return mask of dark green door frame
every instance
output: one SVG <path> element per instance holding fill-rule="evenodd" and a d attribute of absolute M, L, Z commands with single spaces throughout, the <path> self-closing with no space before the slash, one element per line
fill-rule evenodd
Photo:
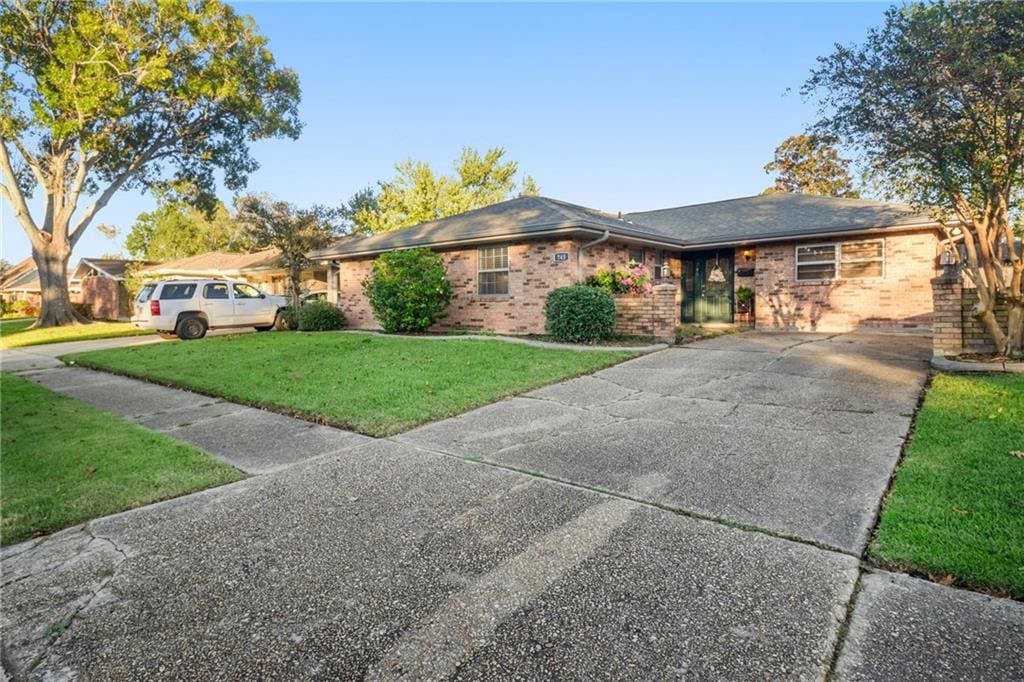
<path fill-rule="evenodd" d="M 682 265 L 681 282 L 682 300 L 681 321 L 689 323 L 732 323 L 734 308 L 734 249 L 721 249 L 712 251 L 686 252 L 681 253 Z"/>

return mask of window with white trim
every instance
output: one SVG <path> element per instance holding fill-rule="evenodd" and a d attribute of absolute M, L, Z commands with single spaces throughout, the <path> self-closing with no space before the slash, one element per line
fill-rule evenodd
<path fill-rule="evenodd" d="M 653 276 L 656 281 L 660 281 L 664 279 L 667 272 L 665 253 L 662 251 L 655 251 L 653 256 L 652 271 Z"/>
<path fill-rule="evenodd" d="M 796 246 L 796 280 L 801 281 L 815 281 L 819 280 L 873 278 L 882 277 L 884 273 L 884 239 L 837 243 L 802 245 Z"/>
<path fill-rule="evenodd" d="M 509 293 L 509 263 L 507 246 L 488 246 L 478 248 L 478 294 L 483 295 L 504 295 Z"/>

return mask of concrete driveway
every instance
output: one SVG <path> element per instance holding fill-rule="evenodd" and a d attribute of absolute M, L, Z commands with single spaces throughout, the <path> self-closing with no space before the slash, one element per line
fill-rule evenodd
<path fill-rule="evenodd" d="M 331 452 L 227 486 L 118 515 L 3 550 L 3 660 L 17 676 L 52 679 L 252 679 L 471 679 L 520 678 L 767 679 L 875 678 L 883 673 L 948 671 L 949 677 L 1020 678 L 1024 669 L 1016 653 L 1024 642 L 1024 607 L 877 571 L 863 575 L 858 557 L 925 375 L 926 339 L 861 335 L 826 337 L 746 334 L 646 356 L 588 377 L 557 385 L 386 440 L 339 437 Z M 266 443 L 262 455 L 295 462 L 284 441 Z M 80 370 L 53 370 L 79 386 L 90 383 Z M 134 382 L 122 379 L 117 392 L 129 396 Z M 852 600 L 859 582 L 863 607 Z"/>
<path fill-rule="evenodd" d="M 756 528 L 857 555 L 863 549 L 925 380 L 930 348 L 929 337 L 866 334 L 826 335 L 747 333 L 660 352 L 575 380 L 552 386 L 398 436 L 398 440 L 428 449 L 484 460 L 731 524 Z"/>

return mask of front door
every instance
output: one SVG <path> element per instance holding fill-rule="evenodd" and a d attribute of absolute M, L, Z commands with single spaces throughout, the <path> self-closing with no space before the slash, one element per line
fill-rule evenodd
<path fill-rule="evenodd" d="M 682 290 L 683 296 L 681 318 L 683 322 L 694 323 L 733 323 L 733 249 L 712 251 L 687 253 L 682 253 Z"/>

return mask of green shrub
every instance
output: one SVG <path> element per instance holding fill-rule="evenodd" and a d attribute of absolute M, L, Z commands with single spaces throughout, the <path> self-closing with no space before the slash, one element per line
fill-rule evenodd
<path fill-rule="evenodd" d="M 298 313 L 298 330 L 303 331 L 332 331 L 344 328 L 346 321 L 341 309 L 329 303 L 320 301 L 312 301 L 302 306 Z"/>
<path fill-rule="evenodd" d="M 627 294 L 635 296 L 648 295 L 653 291 L 654 281 L 653 276 L 644 265 L 632 265 L 628 268 L 604 269 L 599 270 L 593 275 L 587 279 L 587 285 L 601 289 L 612 294 Z"/>
<path fill-rule="evenodd" d="M 607 339 L 613 335 L 616 314 L 615 303 L 612 295 L 601 289 L 584 285 L 577 285 L 553 290 L 548 295 L 545 303 L 546 331 L 552 336 L 561 341 L 591 343 Z"/>
<path fill-rule="evenodd" d="M 299 317 L 298 310 L 291 306 L 288 306 L 281 309 L 280 312 L 285 329 L 293 331 L 299 329 Z"/>
<path fill-rule="evenodd" d="M 443 316 L 452 296 L 452 288 L 441 256 L 425 248 L 419 248 L 385 253 L 374 260 L 372 273 L 362 284 L 375 316 L 385 332 L 422 332 Z"/>

